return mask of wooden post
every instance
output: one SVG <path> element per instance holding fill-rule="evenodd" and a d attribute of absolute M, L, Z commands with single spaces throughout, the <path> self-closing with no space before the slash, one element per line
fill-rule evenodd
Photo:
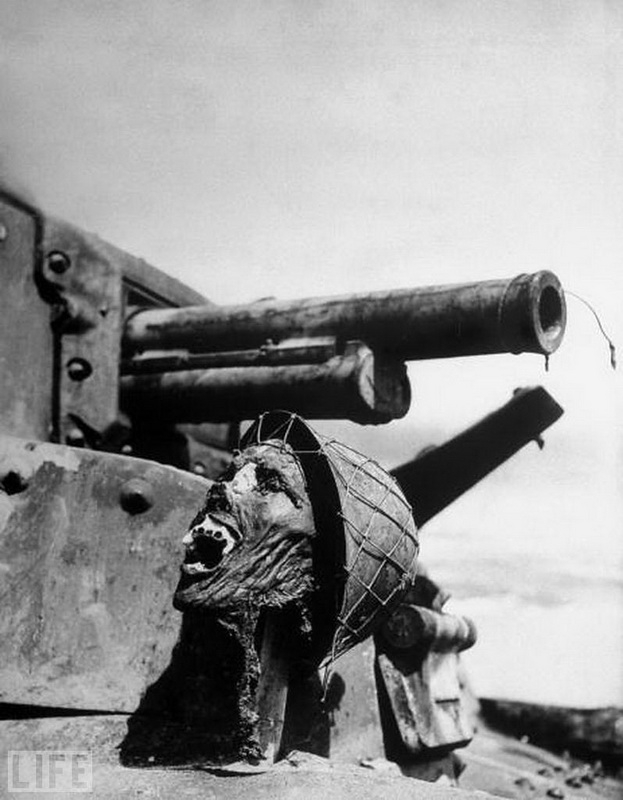
<path fill-rule="evenodd" d="M 284 634 L 277 612 L 267 612 L 260 656 L 260 676 L 257 694 L 257 706 L 259 718 L 259 740 L 263 757 L 272 764 L 279 758 L 282 733 L 284 725 L 288 689 L 289 665 L 284 644 Z"/>

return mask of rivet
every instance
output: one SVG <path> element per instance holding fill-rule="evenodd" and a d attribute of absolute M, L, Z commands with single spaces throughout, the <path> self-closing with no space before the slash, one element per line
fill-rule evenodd
<path fill-rule="evenodd" d="M 65 443 L 70 446 L 77 447 L 84 447 L 85 443 L 85 437 L 82 431 L 78 427 L 70 428 L 65 437 Z"/>
<path fill-rule="evenodd" d="M 73 381 L 79 382 L 84 380 L 92 374 L 93 370 L 92 366 L 87 360 L 80 358 L 72 358 L 67 365 L 67 373 L 69 378 Z"/>
<path fill-rule="evenodd" d="M 146 511 L 154 505 L 154 494 L 152 486 L 145 480 L 138 478 L 134 478 L 126 482 L 121 489 L 120 498 L 121 507 L 130 514 L 138 514 Z"/>
<path fill-rule="evenodd" d="M 8 231 L 5 225 L 1 223 L 0 224 L 0 241 L 5 241 L 8 235 Z"/>
<path fill-rule="evenodd" d="M 56 274 L 60 275 L 65 273 L 71 267 L 71 262 L 68 256 L 64 252 L 58 251 L 51 251 L 47 256 L 46 262 L 49 269 Z"/>

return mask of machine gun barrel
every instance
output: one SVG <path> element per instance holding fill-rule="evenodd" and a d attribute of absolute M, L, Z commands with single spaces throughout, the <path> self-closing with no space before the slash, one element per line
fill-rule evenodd
<path fill-rule="evenodd" d="M 540 434 L 563 414 L 563 409 L 542 386 L 517 390 L 510 401 L 475 424 L 442 445 L 428 449 L 411 461 L 391 471 L 413 508 L 414 519 L 419 527 L 438 513 L 509 458 L 531 440 L 541 443 Z"/>
<path fill-rule="evenodd" d="M 377 356 L 364 345 L 348 346 L 344 356 L 335 356 L 322 363 L 305 363 L 286 365 L 229 367 L 145 374 L 129 374 L 121 377 L 120 388 L 121 407 L 131 417 L 162 422 L 216 422 L 251 419 L 266 409 L 283 406 L 309 418 L 320 419 L 346 418 L 365 424 L 378 424 L 402 417 L 407 413 L 411 397 L 406 368 L 402 362 Z"/>
<path fill-rule="evenodd" d="M 334 336 L 341 343 L 360 340 L 373 350 L 404 361 L 506 352 L 533 352 L 548 355 L 557 348 L 563 337 L 566 318 L 564 297 L 558 278 L 548 270 L 509 279 L 358 294 L 284 301 L 267 300 L 245 305 L 223 306 L 193 306 L 169 309 L 145 309 L 132 313 L 126 322 L 123 343 L 125 354 L 151 350 L 162 351 L 184 348 L 191 352 L 215 352 L 250 349 L 296 337 Z"/>

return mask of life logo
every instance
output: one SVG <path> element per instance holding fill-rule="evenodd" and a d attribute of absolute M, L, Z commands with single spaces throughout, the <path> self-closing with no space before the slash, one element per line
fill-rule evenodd
<path fill-rule="evenodd" d="M 67 793 L 92 792 L 92 759 L 90 751 L 50 750 L 41 751 L 27 750 L 8 751 L 8 791 L 12 793 L 40 792 L 45 793 Z"/>

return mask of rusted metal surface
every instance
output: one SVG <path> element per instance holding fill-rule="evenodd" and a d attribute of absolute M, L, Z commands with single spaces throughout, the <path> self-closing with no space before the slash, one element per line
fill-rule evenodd
<path fill-rule="evenodd" d="M 67 223 L 46 216 L 38 281 L 43 295 L 54 308 L 52 320 L 56 336 L 54 359 L 56 398 L 54 406 L 54 438 L 63 443 L 97 447 L 108 428 L 116 423 L 119 412 L 119 372 L 121 325 L 127 303 L 133 299 L 152 305 L 173 305 L 177 302 L 197 302 L 199 295 L 140 260 Z M 52 350 L 48 355 L 52 363 Z"/>
<path fill-rule="evenodd" d="M 476 630 L 472 621 L 463 617 L 441 613 L 409 603 L 403 603 L 395 611 L 383 627 L 383 636 L 392 647 L 402 650 L 416 647 L 435 652 L 459 652 L 472 646 L 476 640 Z"/>
<path fill-rule="evenodd" d="M 328 704 L 330 717 L 330 749 L 331 757 L 339 761 L 358 763 L 363 759 L 385 758 L 382 723 L 380 713 L 375 674 L 375 646 L 372 639 L 368 639 L 340 658 L 333 667 L 331 678 L 328 688 Z"/>
<path fill-rule="evenodd" d="M 423 570 L 401 604 L 376 635 L 377 656 L 376 663 L 379 695 L 388 757 L 402 764 L 434 759 L 452 749 L 466 745 L 473 737 L 475 729 L 469 689 L 465 684 L 458 654 L 476 642 L 476 628 L 470 620 L 443 613 L 442 608 L 447 597 Z"/>
<path fill-rule="evenodd" d="M 123 252 L 119 260 L 120 266 L 123 276 L 126 313 L 131 313 L 131 309 L 140 307 L 165 308 L 197 304 L 214 305 L 200 293 L 168 274 L 141 259 Z"/>
<path fill-rule="evenodd" d="M 517 390 L 510 401 L 441 446 L 429 448 L 414 460 L 392 470 L 392 474 L 399 482 L 413 508 L 414 517 L 418 525 L 422 525 L 509 458 L 530 441 L 540 442 L 540 434 L 563 415 L 563 410 L 542 386 L 532 388 Z"/>
<path fill-rule="evenodd" d="M 194 422 L 250 419 L 270 408 L 286 408 L 312 419 L 345 418 L 364 423 L 380 424 L 405 415 L 410 405 L 410 389 L 405 367 L 401 362 L 376 355 L 363 345 L 351 349 L 343 356 L 337 356 L 324 363 L 269 367 L 239 367 L 146 375 L 126 376 L 121 379 L 121 406 L 130 417 L 158 419 L 162 422 Z"/>
<path fill-rule="evenodd" d="M 0 271 L 1 293 L 0 340 L 0 432 L 43 439 L 48 439 L 52 413 L 53 381 L 53 339 L 50 324 L 50 308 L 40 296 L 35 281 L 35 268 L 41 247 L 42 221 L 36 212 L 13 198 L 0 193 L 0 220 L 4 233 L 0 240 Z"/>
<path fill-rule="evenodd" d="M 55 364 L 57 395 L 55 406 L 54 437 L 58 442 L 76 444 L 95 444 L 88 439 L 101 433 L 114 423 L 118 415 L 118 355 L 120 344 L 122 312 L 122 284 L 120 268 L 113 256 L 113 249 L 99 240 L 63 223 L 48 219 L 45 228 L 40 276 L 44 294 L 54 306 L 53 325 L 56 337 Z"/>
<path fill-rule="evenodd" d="M 0 440 L 0 580 L 3 602 L 0 614 L 0 702 L 133 712 L 148 684 L 157 679 L 168 664 L 180 625 L 180 615 L 172 608 L 172 595 L 178 576 L 181 557 L 180 535 L 202 502 L 209 481 L 151 462 L 2 436 Z"/>
<path fill-rule="evenodd" d="M 120 370 L 122 375 L 140 375 L 189 370 L 233 367 L 274 366 L 296 364 L 316 364 L 326 362 L 338 353 L 334 336 L 312 339 L 290 340 L 279 345 L 268 344 L 253 350 L 240 350 L 224 352 L 195 354 L 184 350 L 177 353 L 148 355 L 122 360 Z"/>
<path fill-rule="evenodd" d="M 200 294 L 142 261 L 79 229 L 48 216 L 7 194 L 0 193 L 0 271 L 3 288 L 0 319 L 0 367 L 4 378 L 0 387 L 0 431 L 81 446 L 109 448 L 108 431 L 118 423 L 118 392 L 121 326 L 127 305 L 164 306 L 203 302 L 210 305 Z M 214 430 L 221 446 L 225 446 L 230 435 Z"/>
<path fill-rule="evenodd" d="M 557 348 L 563 336 L 565 324 L 565 302 L 558 279 L 552 273 L 544 271 L 529 275 L 521 275 L 511 280 L 496 280 L 474 283 L 284 301 L 262 301 L 255 304 L 215 308 L 200 306 L 171 310 L 147 310 L 133 315 L 127 322 L 124 334 L 124 346 L 129 351 L 178 348 L 207 352 L 259 347 L 269 340 L 276 342 L 295 336 L 335 336 L 342 341 L 361 340 L 373 349 L 391 353 L 404 360 L 505 352 L 528 351 L 549 354 Z"/>
<path fill-rule="evenodd" d="M 415 669 L 384 653 L 378 654 L 378 667 L 400 737 L 402 745 L 411 756 L 457 748 L 468 744 L 475 732 L 474 725 L 463 704 L 457 653 L 440 653 L 430 652 Z M 398 760 L 409 760 L 404 756 Z"/>

